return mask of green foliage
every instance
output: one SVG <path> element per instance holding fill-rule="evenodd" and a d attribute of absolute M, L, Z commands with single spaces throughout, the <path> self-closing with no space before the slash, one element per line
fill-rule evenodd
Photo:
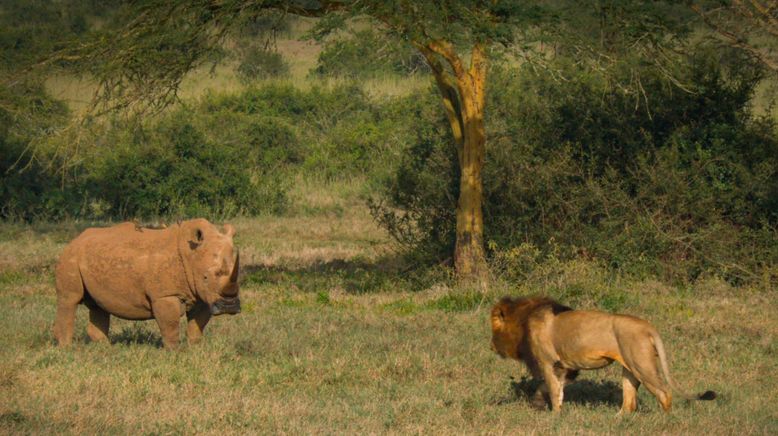
<path fill-rule="evenodd" d="M 25 172 L 7 171 L 18 159 L 23 166 L 30 159 L 23 153 L 31 137 L 1 136 L 3 184 L 0 188 L 4 206 L 2 216 L 27 220 L 72 217 L 95 218 L 132 218 L 253 215 L 286 212 L 288 204 L 287 191 L 299 172 L 315 174 L 323 179 L 342 179 L 370 173 L 376 179 L 391 173 L 401 151 L 396 140 L 407 142 L 412 133 L 408 128 L 413 113 L 407 113 L 402 103 L 371 101 L 361 89 L 353 85 L 328 88 L 317 87 L 306 91 L 287 85 L 270 84 L 229 95 L 208 95 L 198 102 L 146 123 L 116 121 L 108 126 L 93 125 L 86 132 L 80 161 L 69 166 L 66 176 L 58 172 L 62 164 L 56 156 L 38 156 L 54 163 L 47 167 L 34 160 Z M 68 149 L 69 144 L 54 143 L 52 149 Z M 53 141 L 66 141 L 67 137 L 57 137 Z M 48 101 L 41 90 L 40 101 Z"/>
<path fill-rule="evenodd" d="M 354 85 L 338 86 L 331 88 L 314 87 L 306 92 L 289 85 L 271 85 L 250 89 L 240 94 L 215 96 L 202 102 L 202 111 L 232 113 L 237 116 L 258 118 L 261 114 L 274 123 L 288 126 L 295 134 L 298 145 L 291 144 L 280 137 L 271 142 L 277 147 L 290 147 L 294 150 L 303 150 L 295 153 L 302 169 L 327 178 L 340 178 L 361 173 L 380 172 L 385 163 L 398 154 L 393 143 L 397 127 L 403 125 L 405 114 L 395 111 L 387 112 L 381 103 L 371 101 L 361 88 Z"/>
<path fill-rule="evenodd" d="M 57 1 L 51 0 L 0 0 L 0 69 L 13 68 L 32 61 L 38 61 L 43 56 L 63 47 L 67 42 L 85 34 L 89 29 L 91 21 L 103 20 L 112 15 L 118 5 L 116 1 L 70 0 Z"/>
<path fill-rule="evenodd" d="M 68 167 L 68 173 L 62 174 L 58 157 L 38 156 L 37 160 L 30 161 L 25 146 L 32 138 L 0 134 L 0 181 L 0 198 L 3 204 L 1 217 L 28 220 L 73 217 L 98 218 L 226 216 L 283 212 L 287 203 L 286 192 L 288 184 L 284 177 L 286 166 L 299 160 L 294 145 L 294 134 L 289 128 L 262 117 L 238 119 L 219 112 L 202 115 L 181 108 L 156 122 L 146 124 L 118 123 L 92 136 L 100 138 L 83 152 L 84 159 Z"/>
<path fill-rule="evenodd" d="M 103 160 L 94 163 L 86 178 L 96 197 L 106 201 L 117 216 L 151 217 L 156 216 L 201 216 L 272 213 L 281 212 L 285 206 L 285 188 L 278 173 L 270 171 L 268 159 L 274 164 L 283 164 L 282 159 L 273 154 L 272 149 L 267 157 L 264 149 L 249 142 L 217 142 L 206 138 L 203 127 L 195 123 L 201 121 L 182 109 L 148 130 L 132 131 L 130 126 L 118 129 L 112 149 Z"/>
<path fill-rule="evenodd" d="M 34 159 L 29 144 L 31 139 L 42 132 L 52 129 L 68 116 L 68 111 L 64 104 L 49 97 L 41 87 L 27 84 L 11 89 L 0 85 L 0 102 L 8 102 L 7 106 L 0 105 L 0 218 L 9 218 L 30 219 L 34 217 L 43 216 L 56 219 L 66 216 L 73 211 L 73 205 L 78 203 L 78 196 L 73 192 L 62 187 L 62 180 L 52 170 L 49 163 L 56 166 L 56 162 L 48 162 L 40 156 Z M 20 107 L 26 108 L 23 114 L 15 109 Z"/>
<path fill-rule="evenodd" d="M 280 53 L 255 46 L 249 46 L 239 51 L 240 58 L 240 62 L 236 70 L 238 76 L 244 83 L 248 83 L 258 80 L 282 76 L 289 73 L 289 66 Z"/>
<path fill-rule="evenodd" d="M 408 2 L 400 0 L 361 0 L 357 1 L 335 2 L 342 6 L 326 15 L 310 32 L 311 36 L 320 40 L 334 31 L 341 30 L 347 26 L 350 18 L 358 18 L 371 17 L 405 40 L 426 41 L 433 39 L 444 39 L 457 44 L 468 45 L 476 41 L 491 41 L 506 43 L 515 40 L 517 27 L 526 31 L 530 27 L 547 21 L 556 15 L 556 5 L 542 1 L 529 1 L 517 2 L 512 0 L 480 1 L 445 0 L 433 2 Z"/>
<path fill-rule="evenodd" d="M 559 83 L 545 74 L 536 74 L 530 69 L 493 71 L 488 118 L 489 142 L 484 177 L 485 238 L 493 243 L 493 254 L 529 243 L 543 254 L 558 244 L 564 248 L 563 260 L 580 256 L 602 260 L 608 267 L 639 275 L 658 275 L 667 279 L 688 280 L 704 274 L 719 274 L 731 280 L 758 280 L 762 271 L 774 271 L 778 258 L 776 242 L 778 177 L 778 142 L 774 123 L 750 116 L 748 101 L 761 76 L 744 61 L 731 57 L 732 67 L 708 54 L 700 54 L 680 68 L 690 93 L 667 84 L 661 72 L 647 67 L 640 71 L 642 92 L 633 95 L 614 85 L 613 76 L 603 77 L 568 66 L 563 75 L 574 79 Z M 387 184 L 383 202 L 373 206 L 374 214 L 393 236 L 425 259 L 444 259 L 450 255 L 455 221 L 453 212 L 458 194 L 457 164 L 448 138 L 434 135 L 420 136 Z M 438 117 L 419 117 L 418 126 L 443 123 Z M 629 80 L 634 68 L 616 74 L 615 80 Z"/>
<path fill-rule="evenodd" d="M 371 213 L 408 252 L 423 262 L 445 258 L 454 250 L 454 227 L 447 225 L 454 222 L 457 198 L 458 171 L 454 149 L 446 120 L 440 108 L 439 98 L 435 94 L 435 90 L 429 89 L 426 93 L 407 97 L 395 103 L 396 110 L 407 114 L 403 130 L 408 133 L 401 137 L 404 144 L 409 144 L 406 152 L 401 155 L 396 171 L 380 179 L 383 187 L 379 197 L 370 200 Z"/>
<path fill-rule="evenodd" d="M 422 71 L 426 72 L 428 68 L 425 61 L 418 51 L 405 42 L 378 33 L 369 29 L 354 32 L 343 38 L 336 38 L 327 42 L 319 55 L 316 68 L 311 72 L 319 76 L 357 78 L 368 78 L 391 74 L 407 75 Z"/>

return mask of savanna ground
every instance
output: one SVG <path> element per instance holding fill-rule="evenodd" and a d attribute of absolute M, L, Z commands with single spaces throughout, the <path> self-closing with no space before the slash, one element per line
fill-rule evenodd
<path fill-rule="evenodd" d="M 310 207 L 285 216 L 234 220 L 242 256 L 242 314 L 212 319 L 202 343 L 172 352 L 163 350 L 155 322 L 129 322 L 112 318 L 111 345 L 86 343 L 86 308 L 78 309 L 76 345 L 64 350 L 54 346 L 51 330 L 55 309 L 53 266 L 64 245 L 90 223 L 0 224 L 0 434 L 70 433 L 75 434 L 434 433 L 544 434 L 548 433 L 777 434 L 778 304 L 774 290 L 734 288 L 711 278 L 690 286 L 674 287 L 650 281 L 639 282 L 605 276 L 596 267 L 580 262 L 568 264 L 556 278 L 517 287 L 505 286 L 499 279 L 484 297 L 453 285 L 444 273 L 432 278 L 411 278 L 393 252 L 389 238 L 374 223 L 356 193 L 348 185 L 320 188 L 313 182 L 298 189 L 298 201 Z M 582 374 L 577 384 L 567 387 L 562 415 L 532 409 L 526 396 L 531 387 L 526 370 L 515 362 L 498 358 L 489 348 L 488 312 L 491 304 L 502 294 L 549 293 L 575 306 L 607 308 L 648 318 L 658 326 L 667 347 L 673 376 L 690 391 L 712 389 L 720 393 L 717 401 L 688 403 L 677 399 L 670 414 L 663 413 L 647 390 L 640 389 L 638 414 L 616 417 L 620 402 L 620 367 Z"/>

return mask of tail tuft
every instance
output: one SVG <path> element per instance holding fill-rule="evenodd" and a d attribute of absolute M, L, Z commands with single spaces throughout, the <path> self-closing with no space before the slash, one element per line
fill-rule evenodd
<path fill-rule="evenodd" d="M 713 391 L 709 390 L 699 395 L 698 398 L 700 400 L 706 400 L 706 401 L 710 400 L 714 400 L 717 396 L 717 394 Z"/>

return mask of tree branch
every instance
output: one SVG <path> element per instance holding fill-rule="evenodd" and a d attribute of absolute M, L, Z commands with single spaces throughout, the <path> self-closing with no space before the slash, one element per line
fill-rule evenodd
<path fill-rule="evenodd" d="M 778 59 L 771 50 L 760 49 L 747 41 L 747 35 L 743 33 L 736 33 L 711 19 L 708 12 L 704 11 L 698 4 L 691 4 L 690 7 L 695 13 L 699 15 L 705 24 L 730 46 L 743 50 L 751 55 L 764 65 L 773 71 L 778 73 Z M 754 17 L 750 9 L 739 0 L 732 2 L 737 10 L 732 9 L 734 14 L 740 15 L 741 19 L 749 20 L 757 26 L 761 30 L 773 35 L 778 36 L 778 21 L 771 15 L 771 10 L 757 1 L 751 0 L 750 3 L 760 14 L 761 18 Z"/>
<path fill-rule="evenodd" d="M 433 51 L 427 46 L 414 41 L 412 44 L 422 53 L 430 67 L 436 80 L 437 85 L 442 95 L 444 107 L 446 111 L 447 118 L 452 129 L 452 133 L 454 137 L 458 155 L 461 161 L 461 156 L 464 144 L 464 125 L 460 100 L 456 85 L 453 82 L 451 77 Z"/>
<path fill-rule="evenodd" d="M 438 40 L 434 40 L 425 45 L 429 50 L 440 55 L 447 60 L 457 78 L 461 80 L 466 73 L 461 60 L 455 51 L 452 44 L 447 41 Z"/>

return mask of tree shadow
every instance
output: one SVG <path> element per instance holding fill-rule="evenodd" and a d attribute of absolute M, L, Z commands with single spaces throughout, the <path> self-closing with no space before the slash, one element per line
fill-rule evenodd
<path fill-rule="evenodd" d="M 619 407 L 622 401 L 622 391 L 620 385 L 612 381 L 578 380 L 564 387 L 564 402 L 592 406 L 605 405 Z M 538 409 L 549 409 L 549 405 L 545 402 L 540 404 L 534 396 L 542 381 L 529 378 L 525 376 L 519 382 L 511 381 L 512 396 L 501 398 L 494 401 L 494 405 L 502 405 L 517 402 L 525 402 Z"/>
<path fill-rule="evenodd" d="M 262 284 L 287 285 L 305 292 L 317 292 L 323 289 L 339 288 L 350 294 L 364 294 L 378 292 L 384 290 L 397 289 L 398 285 L 409 291 L 425 289 L 428 284 L 424 274 L 406 263 L 399 256 L 385 256 L 374 260 L 354 259 L 335 259 L 324 261 L 319 260 L 299 265 L 279 265 L 249 264 L 241 267 L 242 282 L 249 284 Z"/>
<path fill-rule="evenodd" d="M 118 334 L 109 334 L 110 344 L 135 345 L 148 345 L 157 348 L 163 348 L 162 339 L 160 335 L 141 326 L 130 326 L 123 328 Z"/>

